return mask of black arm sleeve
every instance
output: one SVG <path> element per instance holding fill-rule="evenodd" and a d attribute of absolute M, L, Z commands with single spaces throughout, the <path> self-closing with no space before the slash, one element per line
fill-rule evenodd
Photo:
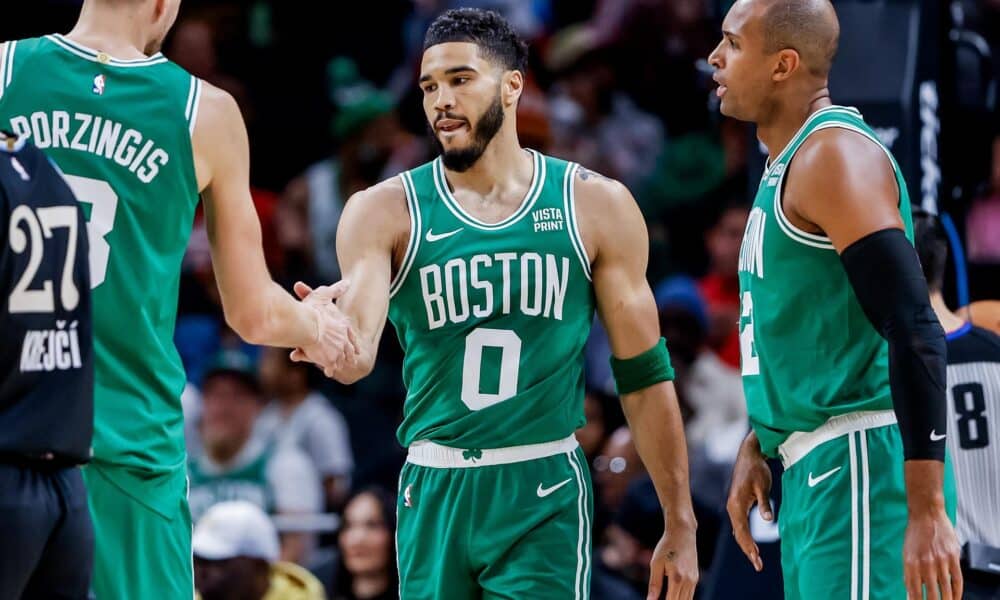
<path fill-rule="evenodd" d="M 847 247 L 840 256 L 853 289 L 864 312 L 875 328 L 889 343 L 889 377 L 893 403 L 903 441 L 905 460 L 924 459 L 944 460 L 947 410 L 945 402 L 946 376 L 946 346 L 944 332 L 930 305 L 927 285 L 915 250 L 901 229 L 886 229 L 868 235 Z"/>

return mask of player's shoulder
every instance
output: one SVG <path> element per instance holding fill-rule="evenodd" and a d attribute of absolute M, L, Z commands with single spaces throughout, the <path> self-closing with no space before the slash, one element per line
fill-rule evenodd
<path fill-rule="evenodd" d="M 573 177 L 573 202 L 579 229 L 589 255 L 593 260 L 598 255 L 617 248 L 630 248 L 633 243 L 646 244 L 647 236 L 645 221 L 633 196 L 626 186 L 619 181 L 581 166 L 577 167 Z"/>
<path fill-rule="evenodd" d="M 407 211 L 406 190 L 400 177 L 396 176 L 382 181 L 365 189 L 353 193 L 346 202 L 351 211 L 360 211 L 373 214 L 393 214 Z"/>
<path fill-rule="evenodd" d="M 842 127 L 827 127 L 810 133 L 795 152 L 793 161 L 795 168 L 789 170 L 789 177 L 804 177 L 824 179 L 832 183 L 849 181 L 851 177 L 861 176 L 868 179 L 874 176 L 892 177 L 892 170 L 886 168 L 887 160 L 885 152 L 880 145 L 865 135 L 854 130 Z"/>
<path fill-rule="evenodd" d="M 238 123 L 242 126 L 243 122 L 239 106 L 232 94 L 208 82 L 201 81 L 201 89 L 197 108 L 199 116 L 196 126 L 196 130 L 206 130 L 217 132 L 221 129 L 233 126 Z"/>
<path fill-rule="evenodd" d="M 573 199 L 577 212 L 581 219 L 612 217 L 616 215 L 638 212 L 638 208 L 632 195 L 626 186 L 619 181 L 579 165 L 574 174 L 572 183 L 573 189 Z"/>

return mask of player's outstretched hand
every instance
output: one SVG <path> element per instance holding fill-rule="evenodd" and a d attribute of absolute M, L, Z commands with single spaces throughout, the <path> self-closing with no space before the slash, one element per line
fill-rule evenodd
<path fill-rule="evenodd" d="M 955 532 L 943 506 L 910 514 L 905 535 L 904 550 L 904 576 L 908 600 L 961 600 L 963 591 L 963 580 L 960 565 L 960 547 Z"/>
<path fill-rule="evenodd" d="M 668 581 L 667 600 L 692 600 L 699 577 L 699 569 L 697 557 L 695 528 L 668 524 L 669 530 L 664 533 L 654 550 L 650 565 L 650 577 L 647 600 L 658 600 L 665 575 Z"/>
<path fill-rule="evenodd" d="M 727 502 L 727 510 L 733 529 L 733 534 L 740 548 L 750 561 L 757 572 L 762 571 L 763 565 L 759 550 L 750 532 L 748 514 L 753 505 L 757 504 L 762 518 L 766 521 L 772 521 L 773 517 L 769 497 L 772 482 L 771 472 L 761 451 L 756 436 L 751 433 L 742 444 L 734 466 L 732 481 Z"/>
<path fill-rule="evenodd" d="M 352 365 L 356 360 L 358 353 L 358 346 L 350 319 L 339 310 L 334 301 L 345 293 L 349 286 L 349 281 L 343 280 L 332 285 L 318 287 L 314 289 L 302 282 L 297 282 L 294 287 L 294 291 L 304 304 L 316 311 L 319 324 L 317 340 L 309 346 L 295 349 L 291 354 L 291 360 L 312 362 L 321 368 L 328 377 L 334 377 L 337 372 Z"/>

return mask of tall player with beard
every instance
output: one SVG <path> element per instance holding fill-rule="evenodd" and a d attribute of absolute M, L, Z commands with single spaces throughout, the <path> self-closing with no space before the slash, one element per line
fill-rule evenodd
<path fill-rule="evenodd" d="M 657 598 L 666 574 L 670 599 L 692 598 L 698 575 L 684 436 L 665 345 L 659 340 L 655 303 L 645 278 L 649 239 L 640 212 L 626 187 L 582 168 L 519 146 L 514 113 L 524 84 L 526 49 L 504 20 L 494 13 L 465 9 L 446 12 L 433 23 L 426 35 L 420 77 L 424 109 L 441 158 L 352 196 L 342 216 L 336 245 L 345 278 L 353 283 L 337 305 L 354 320 L 361 352 L 356 365 L 335 370 L 335 379 L 351 383 L 369 374 L 386 317 L 393 321 L 405 351 L 404 378 L 408 392 L 398 439 L 410 450 L 400 478 L 398 538 L 401 596 L 405 598 L 589 598 L 592 495 L 585 458 L 572 433 L 583 424 L 583 349 L 596 308 L 607 327 L 614 355 L 612 363 L 626 414 L 663 506 L 667 533 L 658 544 L 651 564 L 650 598 Z"/>
<path fill-rule="evenodd" d="M 301 304 L 271 280 L 262 254 L 260 226 L 249 193 L 248 141 L 239 110 L 230 95 L 195 78 L 156 51 L 177 15 L 179 0 L 84 0 L 77 26 L 69 33 L 0 44 L 0 123 L 43 150 L 63 171 L 88 217 L 90 281 L 93 288 L 94 426 L 92 460 L 84 472 L 95 534 L 94 589 L 98 598 L 192 598 L 191 525 L 186 496 L 186 468 L 180 395 L 185 383 L 184 370 L 173 342 L 180 268 L 199 196 L 203 193 L 214 266 L 227 321 L 245 340 L 288 348 L 306 345 L 313 360 L 330 367 L 349 351 L 346 324 L 330 300 L 338 291 L 327 287 Z"/>

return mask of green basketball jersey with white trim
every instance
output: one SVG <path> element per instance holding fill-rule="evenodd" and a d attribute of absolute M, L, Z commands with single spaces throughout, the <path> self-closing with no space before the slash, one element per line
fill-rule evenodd
<path fill-rule="evenodd" d="M 511 216 L 495 224 L 483 223 L 464 211 L 452 195 L 439 159 L 401 175 L 411 217 L 410 241 L 402 266 L 391 286 L 390 315 L 405 353 L 403 375 L 407 396 L 398 437 L 404 447 L 422 439 L 457 448 L 484 449 L 546 442 L 565 438 L 583 423 L 583 349 L 592 324 L 594 305 L 588 259 L 576 226 L 573 193 L 575 165 L 531 151 L 534 161 L 534 177 L 523 203 Z"/>
<path fill-rule="evenodd" d="M 835 415 L 858 411 L 893 409 L 888 376 L 888 345 L 867 319 L 851 287 L 839 257 L 829 238 L 797 229 L 782 212 L 781 196 L 785 172 L 801 144 L 813 132 L 832 127 L 850 130 L 870 139 L 885 151 L 894 171 L 899 190 L 899 207 L 907 236 L 912 242 L 912 224 L 906 183 L 897 163 L 856 109 L 831 105 L 814 113 L 764 173 L 748 220 L 739 258 L 739 276 L 741 293 L 740 340 L 743 381 L 751 422 L 765 453 L 772 456 L 792 431 L 812 431 Z"/>
<path fill-rule="evenodd" d="M 198 195 L 191 141 L 201 87 L 200 81 L 158 53 L 146 59 L 122 61 L 79 45 L 57 34 L 44 37 L 9 42 L 0 56 L 0 123 L 41 148 L 64 172 L 88 219 L 93 300 L 95 375 L 95 426 L 93 449 L 95 459 L 148 472 L 163 472 L 184 467 L 183 421 L 180 398 L 186 377 L 173 341 L 181 261 L 190 235 Z"/>
<path fill-rule="evenodd" d="M 221 470 L 204 456 L 190 459 L 188 466 L 188 475 L 189 487 L 188 498 L 192 520 L 196 522 L 215 504 L 225 501 L 241 500 L 250 502 L 267 512 L 272 512 L 274 508 L 274 499 L 267 475 L 268 464 L 274 454 L 274 446 L 270 445 L 245 464 L 226 470 Z"/>

